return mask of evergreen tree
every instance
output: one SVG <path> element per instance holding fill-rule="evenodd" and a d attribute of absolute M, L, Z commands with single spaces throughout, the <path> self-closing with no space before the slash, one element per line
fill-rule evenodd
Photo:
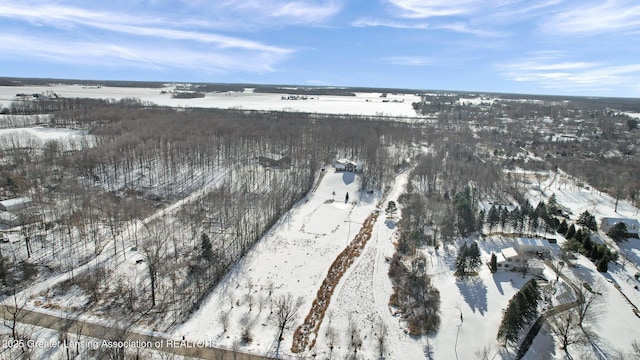
<path fill-rule="evenodd" d="M 474 213 L 474 207 L 473 200 L 471 196 L 471 190 L 469 186 L 467 186 L 460 193 L 455 194 L 453 201 L 454 207 L 457 217 L 457 226 L 459 235 L 463 237 L 467 236 L 476 230 L 476 221 Z"/>
<path fill-rule="evenodd" d="M 572 239 L 574 236 L 576 231 L 575 226 L 576 225 L 572 224 L 567 231 L 565 235 L 565 238 L 568 239 Z"/>
<path fill-rule="evenodd" d="M 456 274 L 460 276 L 465 276 L 470 275 L 476 272 L 481 265 L 481 256 L 478 244 L 474 242 L 469 247 L 465 242 L 460 248 L 456 260 Z"/>
<path fill-rule="evenodd" d="M 554 216 L 558 214 L 558 206 L 555 194 L 552 194 L 547 203 L 547 213 L 551 215 L 552 216 Z"/>
<path fill-rule="evenodd" d="M 465 276 L 466 274 L 466 257 L 468 253 L 468 249 L 469 249 L 466 243 L 466 241 L 459 249 L 457 254 L 455 266 L 456 266 L 456 274 L 460 276 Z"/>
<path fill-rule="evenodd" d="M 610 260 L 609 256 L 605 254 L 597 263 L 596 265 L 599 272 L 608 272 L 608 264 Z"/>
<path fill-rule="evenodd" d="M 491 233 L 494 228 L 499 224 L 500 220 L 500 215 L 499 211 L 496 207 L 492 205 L 487 216 L 487 221 L 489 228 L 489 232 Z"/>
<path fill-rule="evenodd" d="M 586 211 L 582 213 L 577 221 L 578 224 L 583 226 L 587 228 L 592 231 L 597 231 L 597 225 L 596 221 L 595 216 L 591 214 L 587 211 Z"/>
<path fill-rule="evenodd" d="M 504 233 L 506 225 L 509 223 L 509 213 L 506 207 L 501 206 L 500 211 L 500 221 L 501 229 Z"/>
<path fill-rule="evenodd" d="M 617 222 L 607 233 L 607 235 L 613 239 L 614 241 L 618 243 L 624 240 L 627 240 L 628 236 L 628 230 L 626 224 L 623 222 Z"/>
<path fill-rule="evenodd" d="M 565 218 L 563 220 L 557 228 L 557 232 L 561 234 L 566 234 L 566 233 L 568 230 L 568 225 Z"/>
<path fill-rule="evenodd" d="M 497 258 L 496 254 L 492 252 L 490 262 L 490 270 L 492 273 L 496 273 L 497 271 Z"/>
<path fill-rule="evenodd" d="M 469 248 L 469 250 L 468 261 L 467 259 L 469 273 L 477 272 L 477 271 L 480 267 L 482 263 L 481 260 L 481 253 L 478 244 L 474 241 Z"/>
<path fill-rule="evenodd" d="M 504 311 L 502 320 L 498 331 L 497 338 L 507 344 L 514 344 L 518 342 L 518 335 L 521 330 L 538 316 L 538 306 L 541 296 L 539 288 L 536 281 L 532 279 L 525 284 L 519 292 L 515 294 L 509 302 L 506 310 Z"/>
<path fill-rule="evenodd" d="M 482 233 L 484 224 L 486 219 L 486 214 L 484 210 L 481 210 L 478 215 L 476 220 L 477 222 L 475 229 L 479 231 Z"/>
<path fill-rule="evenodd" d="M 512 298 L 509 302 L 506 310 L 504 311 L 502 320 L 497 333 L 497 339 L 502 341 L 506 344 L 516 344 L 518 341 L 518 335 L 523 326 L 522 320 L 518 302 Z"/>

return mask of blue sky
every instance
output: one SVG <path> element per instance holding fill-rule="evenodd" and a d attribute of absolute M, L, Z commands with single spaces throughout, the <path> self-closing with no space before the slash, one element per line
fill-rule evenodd
<path fill-rule="evenodd" d="M 602 96 L 640 97 L 640 3 L 636 0 L 328 0 L 200 0 L 178 1 L 153 0 L 69 1 L 0 1 L 0 76 L 200 82 L 216 82 L 380 87 Z"/>

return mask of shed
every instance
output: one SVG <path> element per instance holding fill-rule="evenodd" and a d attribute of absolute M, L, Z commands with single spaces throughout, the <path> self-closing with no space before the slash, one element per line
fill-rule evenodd
<path fill-rule="evenodd" d="M 8 199 L 0 201 L 0 211 L 18 211 L 26 208 L 31 205 L 31 199 L 27 197 L 20 197 L 16 198 Z"/>

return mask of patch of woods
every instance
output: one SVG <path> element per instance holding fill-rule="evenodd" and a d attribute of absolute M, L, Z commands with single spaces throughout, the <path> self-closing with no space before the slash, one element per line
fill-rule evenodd
<path fill-rule="evenodd" d="M 500 99 L 493 99 L 489 96 L 477 106 L 465 101 L 464 94 L 441 93 L 424 95 L 421 101 L 413 104 L 414 109 L 420 114 L 432 116 L 442 128 L 459 129 L 473 128 L 478 137 L 483 139 L 485 147 L 478 152 L 483 160 L 497 163 L 500 167 L 536 170 L 555 170 L 559 168 L 575 177 L 587 182 L 601 191 L 605 191 L 620 199 L 630 199 L 637 204 L 640 199 L 640 183 L 632 180 L 640 178 L 640 164 L 638 136 L 640 132 L 637 120 L 619 111 L 638 112 L 638 105 L 627 99 L 592 99 L 569 97 L 537 97 L 527 96 L 528 101 L 523 101 L 521 97 L 512 99 L 508 94 L 499 94 Z M 528 152 L 534 153 L 538 159 L 522 156 Z M 539 101 L 529 101 L 534 98 Z"/>
<path fill-rule="evenodd" d="M 202 98 L 206 97 L 204 92 L 194 91 L 176 91 L 171 94 L 171 98 L 184 99 Z"/>
<path fill-rule="evenodd" d="M 22 260 L 34 264 L 41 277 L 68 272 L 70 276 L 66 291 L 81 288 L 88 310 L 105 315 L 118 313 L 137 314 L 131 320 L 170 325 L 187 317 L 236 261 L 310 189 L 321 166 L 340 157 L 348 157 L 366 164 L 362 175 L 366 189 L 384 189 L 412 150 L 409 145 L 421 136 L 422 129 L 412 125 L 352 116 L 329 116 L 272 112 L 163 108 L 135 100 L 57 99 L 50 102 L 16 104 L 15 113 L 46 113 L 47 125 L 87 130 L 93 140 L 86 146 L 70 149 L 60 140 L 52 140 L 39 147 L 12 147 L 3 149 L 4 160 L 0 166 L 0 188 L 6 197 L 29 196 L 34 202 L 29 211 L 40 220 L 24 227 L 19 242 L 12 244 L 11 262 L 5 252 L 4 274 L 18 274 Z M 256 159 L 269 152 L 292 158 L 291 166 L 271 168 L 260 165 Z M 112 258 L 99 266 L 88 266 L 80 273 L 72 270 L 109 251 Z M 135 268 L 133 277 L 124 276 L 115 270 L 119 263 Z M 12 291 L 31 284 L 26 281 L 7 284 L 3 291 Z M 43 302 L 55 301 L 51 293 L 34 294 Z"/>

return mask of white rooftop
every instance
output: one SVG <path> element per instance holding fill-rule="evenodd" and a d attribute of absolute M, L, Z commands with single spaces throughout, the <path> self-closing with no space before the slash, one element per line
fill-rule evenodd
<path fill-rule="evenodd" d="M 518 252 L 513 247 L 509 247 L 501 250 L 501 253 L 505 259 L 514 258 L 519 256 Z"/>
<path fill-rule="evenodd" d="M 547 242 L 541 239 L 535 238 L 517 238 L 516 241 L 516 245 L 521 246 L 536 246 L 545 247 L 548 245 Z"/>

